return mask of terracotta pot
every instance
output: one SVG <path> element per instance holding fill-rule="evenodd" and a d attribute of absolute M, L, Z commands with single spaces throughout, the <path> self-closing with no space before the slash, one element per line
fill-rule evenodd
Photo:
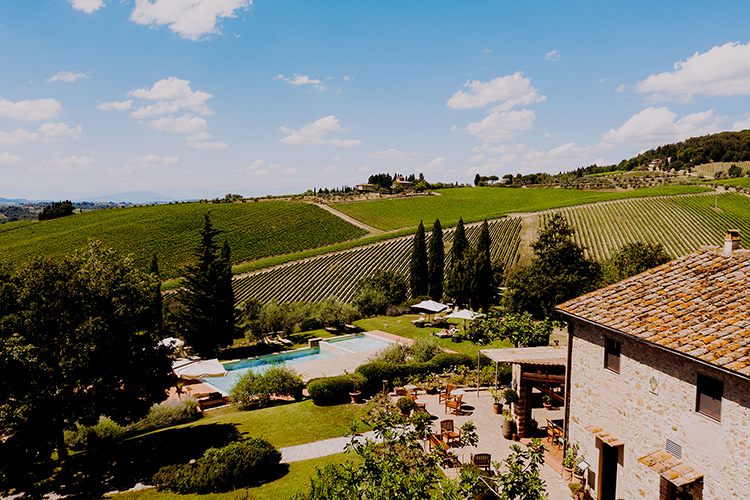
<path fill-rule="evenodd" d="M 503 403 L 498 402 L 494 402 L 493 405 L 494 413 L 497 414 L 501 414 L 502 412 L 503 407 Z"/>
<path fill-rule="evenodd" d="M 577 475 L 573 473 L 572 476 L 573 483 L 574 482 L 583 485 L 584 477 L 583 475 Z"/>
<path fill-rule="evenodd" d="M 351 392 L 349 393 L 351 400 L 352 403 L 355 404 L 361 403 L 362 398 L 361 397 L 361 391 L 354 391 L 356 392 Z"/>
<path fill-rule="evenodd" d="M 572 480 L 572 476 L 573 468 L 569 468 L 564 466 L 562 467 L 563 471 L 563 472 L 562 476 L 564 481 L 570 481 Z"/>
<path fill-rule="evenodd" d="M 507 420 L 503 419 L 502 424 L 502 433 L 504 438 L 509 440 L 512 439 L 513 432 L 514 428 L 514 422 L 510 420 Z"/>
<path fill-rule="evenodd" d="M 543 403 L 543 405 L 546 410 L 550 410 L 552 407 L 553 406 L 549 403 Z"/>

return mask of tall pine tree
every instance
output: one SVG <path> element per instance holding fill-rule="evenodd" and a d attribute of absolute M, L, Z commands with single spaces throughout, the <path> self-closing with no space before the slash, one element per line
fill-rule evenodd
<path fill-rule="evenodd" d="M 444 246 L 442 229 L 439 219 L 436 220 L 433 226 L 431 238 L 429 244 L 428 274 L 429 278 L 428 293 L 433 300 L 440 301 L 443 295 L 444 269 Z"/>
<path fill-rule="evenodd" d="M 413 246 L 410 269 L 411 273 L 410 282 L 412 298 L 426 295 L 428 291 L 428 267 L 427 250 L 425 240 L 425 229 L 421 220 L 413 241 Z"/>
<path fill-rule="evenodd" d="M 186 341 L 197 352 L 203 355 L 216 355 L 218 348 L 231 342 L 234 332 L 234 310 L 226 305 L 234 303 L 231 295 L 231 270 L 228 245 L 220 252 L 214 240 L 217 234 L 211 223 L 209 215 L 205 214 L 204 228 L 200 232 L 201 244 L 195 252 L 196 262 L 187 266 L 184 273 L 185 286 L 179 298 L 183 306 L 178 317 L 181 331 Z"/>
<path fill-rule="evenodd" d="M 473 264 L 474 265 L 473 280 L 471 290 L 471 302 L 472 308 L 477 309 L 487 310 L 494 301 L 494 277 L 492 269 L 491 252 L 491 239 L 486 218 L 481 227 Z"/>

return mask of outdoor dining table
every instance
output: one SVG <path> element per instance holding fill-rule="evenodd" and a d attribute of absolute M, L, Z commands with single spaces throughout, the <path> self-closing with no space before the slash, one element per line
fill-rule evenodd
<path fill-rule="evenodd" d="M 413 384 L 408 384 L 404 386 L 404 389 L 410 393 L 412 395 L 413 399 L 416 399 L 417 391 L 417 386 Z"/>

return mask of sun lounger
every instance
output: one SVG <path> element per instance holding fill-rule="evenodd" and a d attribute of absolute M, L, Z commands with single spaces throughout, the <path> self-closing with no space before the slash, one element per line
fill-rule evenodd
<path fill-rule="evenodd" d="M 286 345 L 288 346 L 293 344 L 293 342 L 285 338 L 280 337 L 282 336 L 277 336 L 277 339 L 281 344 Z"/>
<path fill-rule="evenodd" d="M 222 406 L 228 403 L 228 398 L 220 393 L 218 392 L 213 392 L 207 395 L 198 399 L 198 406 L 201 411 L 214 407 L 218 406 Z"/>

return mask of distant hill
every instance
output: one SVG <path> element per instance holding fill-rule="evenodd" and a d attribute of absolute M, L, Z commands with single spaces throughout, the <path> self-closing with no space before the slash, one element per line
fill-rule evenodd
<path fill-rule="evenodd" d="M 134 192 L 129 192 L 90 197 L 82 197 L 73 199 L 74 202 L 80 202 L 85 201 L 103 203 L 125 203 L 136 204 L 163 203 L 172 201 L 164 195 L 148 191 L 132 191 Z"/>

